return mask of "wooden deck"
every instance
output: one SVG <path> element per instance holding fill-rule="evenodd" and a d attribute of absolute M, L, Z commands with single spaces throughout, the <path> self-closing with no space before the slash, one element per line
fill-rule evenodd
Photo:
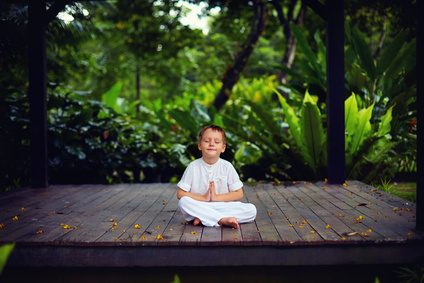
<path fill-rule="evenodd" d="M 245 194 L 243 201 L 255 204 L 259 214 L 254 222 L 240 225 L 240 229 L 225 227 L 210 228 L 186 223 L 177 209 L 176 184 L 73 185 L 57 185 L 44 189 L 21 189 L 0 195 L 0 244 L 15 242 L 16 247 L 8 261 L 9 266 L 60 266 L 64 267 L 93 266 L 97 267 L 160 266 L 264 266 L 362 264 L 402 264 L 424 262 L 424 234 L 415 230 L 415 205 L 411 203 L 356 181 L 351 181 L 344 185 L 329 185 L 323 182 L 316 183 L 298 182 L 287 185 L 277 184 L 259 184 L 244 187 Z"/>

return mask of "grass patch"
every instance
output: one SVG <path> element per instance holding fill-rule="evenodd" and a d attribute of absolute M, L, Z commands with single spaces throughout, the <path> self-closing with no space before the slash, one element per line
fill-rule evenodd
<path fill-rule="evenodd" d="M 417 198 L 416 193 L 417 187 L 416 182 L 391 182 L 391 180 L 384 179 L 380 179 L 380 183 L 372 183 L 371 185 L 376 188 L 404 199 L 410 201 L 414 203 L 416 203 Z"/>

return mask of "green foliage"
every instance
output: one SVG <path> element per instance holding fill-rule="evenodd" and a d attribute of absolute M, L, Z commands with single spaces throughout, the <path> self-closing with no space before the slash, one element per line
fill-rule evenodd
<path fill-rule="evenodd" d="M 174 277 L 174 279 L 172 283 L 180 283 L 181 282 L 179 276 L 176 274 Z"/>
<path fill-rule="evenodd" d="M 307 89 L 312 95 L 318 96 L 320 104 L 321 103 L 325 102 L 326 94 L 326 50 L 324 44 L 321 39 L 319 29 L 314 34 L 315 44 L 318 46 L 316 54 L 308 43 L 306 37 L 295 24 L 291 23 L 290 26 L 293 33 L 297 41 L 297 45 L 301 53 L 296 58 L 296 67 L 288 68 L 285 66 L 278 66 L 277 68 L 291 76 L 291 82 L 282 85 L 284 88 L 284 92 L 293 93 L 302 98 Z"/>
<path fill-rule="evenodd" d="M 15 243 L 11 243 L 13 244 L 7 244 L 0 246 L 0 277 L 1 275 L 3 270 L 7 262 L 9 256 L 13 250 L 15 245 Z"/>
<path fill-rule="evenodd" d="M 302 105 L 299 109 L 290 106 L 288 102 L 280 93 L 276 92 L 280 101 L 283 112 L 278 115 L 267 110 L 265 105 L 259 105 L 244 99 L 238 109 L 227 114 L 223 119 L 225 127 L 239 139 L 241 145 L 235 156 L 241 170 L 245 176 L 253 176 L 265 178 L 318 180 L 326 178 L 327 154 L 326 137 L 320 111 L 315 100 L 306 91 Z M 383 171 L 393 157 L 393 149 L 397 143 L 391 141 L 390 130 L 390 122 L 392 118 L 392 108 L 389 109 L 378 124 L 371 124 L 372 106 L 359 110 L 354 94 L 345 102 L 346 114 L 346 160 L 347 178 L 365 181 L 370 181 Z"/>
<path fill-rule="evenodd" d="M 399 268 L 400 269 L 395 272 L 398 273 L 398 277 L 401 281 L 398 282 L 407 283 L 423 283 L 424 281 L 424 267 L 419 265 L 414 265 L 416 266 L 411 266 L 409 267 L 407 266 Z"/>
<path fill-rule="evenodd" d="M 212 19 L 209 35 L 179 24 L 181 7 L 169 0 L 158 6 L 155 1 L 118 1 L 100 6 L 90 1 L 71 5 L 76 20 L 69 24 L 57 19 L 48 27 L 48 76 L 55 93 L 49 94 L 49 166 L 51 183 L 93 183 L 169 181 L 180 175 L 190 161 L 201 156 L 197 148 L 197 134 L 203 126 L 213 123 L 225 127 L 228 135 L 227 149 L 223 157 L 234 162 L 244 179 L 323 179 L 326 174 L 326 51 L 320 29 L 302 30 L 292 23 L 291 29 L 297 40 L 297 52 L 292 69 L 281 66 L 281 70 L 289 75 L 289 83 L 278 86 L 272 74 L 274 62 L 281 60 L 279 53 L 284 47 L 281 30 L 277 32 L 272 13 L 269 23 L 274 25 L 259 42 L 250 62 L 225 107 L 219 113 L 211 105 L 221 85 L 220 78 L 248 32 L 252 13 L 250 6 L 234 1 L 227 3 L 212 1 L 210 7 L 217 5 L 224 10 Z M 346 84 L 345 98 L 346 152 L 347 178 L 369 182 L 381 174 L 391 176 L 416 172 L 416 134 L 412 124 L 416 111 L 416 43 L 408 29 L 399 30 L 394 37 L 388 36 L 381 55 L 375 58 L 369 40 L 356 25 L 352 27 L 346 20 L 345 72 Z M 29 130 L 26 71 L 25 4 L 1 6 L 1 24 L 6 35 L 6 46 L 1 46 L 0 148 L 2 158 L 0 180 L 2 190 L 29 184 Z M 136 81 L 140 82 L 140 97 L 137 97 Z M 284 93 L 275 95 L 274 88 Z M 90 16 L 83 14 L 85 8 Z"/>
<path fill-rule="evenodd" d="M 30 165 L 29 160 L 29 146 L 30 142 L 29 123 L 29 112 L 28 99 L 23 92 L 10 90 L 6 90 L 0 97 L 0 155 L 2 159 L 0 163 L 0 191 L 9 190 L 21 186 L 28 185 Z"/>

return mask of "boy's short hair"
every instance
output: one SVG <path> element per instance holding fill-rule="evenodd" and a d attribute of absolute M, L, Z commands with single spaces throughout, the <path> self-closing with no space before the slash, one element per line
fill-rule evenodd
<path fill-rule="evenodd" d="M 225 146 L 226 142 L 226 136 L 225 132 L 220 126 L 214 125 L 210 125 L 205 127 L 200 131 L 198 141 L 200 144 L 203 135 L 206 130 L 211 129 L 214 131 L 217 131 L 221 133 L 223 138 L 223 142 Z"/>

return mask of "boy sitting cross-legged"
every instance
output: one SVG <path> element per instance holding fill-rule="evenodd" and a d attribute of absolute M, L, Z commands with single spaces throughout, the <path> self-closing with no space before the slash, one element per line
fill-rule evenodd
<path fill-rule="evenodd" d="M 220 226 L 224 225 L 239 229 L 239 224 L 253 221 L 256 216 L 256 208 L 253 204 L 238 202 L 243 196 L 242 183 L 239 178 L 238 174 L 230 162 L 220 158 L 220 154 L 224 152 L 226 147 L 226 138 L 224 130 L 218 126 L 213 125 L 203 128 L 199 134 L 198 148 L 202 153 L 202 157 L 190 163 L 186 169 L 178 185 L 178 189 L 177 196 L 179 200 L 179 208 L 186 220 L 189 221 L 194 220 L 194 225 L 202 224 L 206 226 Z"/>

